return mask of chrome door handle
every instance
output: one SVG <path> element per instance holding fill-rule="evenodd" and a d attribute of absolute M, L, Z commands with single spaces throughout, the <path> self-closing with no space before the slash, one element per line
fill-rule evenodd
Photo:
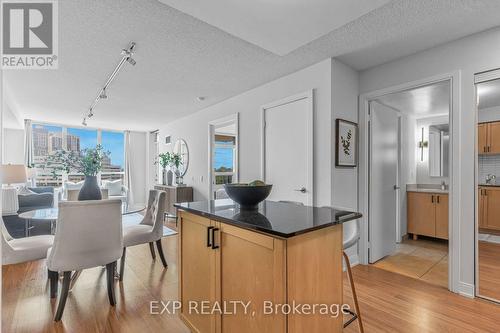
<path fill-rule="evenodd" d="M 400 189 L 400 186 L 395 185 L 394 184 L 393 189 L 396 190 Z"/>
<path fill-rule="evenodd" d="M 306 193 L 307 191 L 305 187 L 303 187 L 299 189 L 295 189 L 294 191 L 297 191 L 302 193 Z"/>

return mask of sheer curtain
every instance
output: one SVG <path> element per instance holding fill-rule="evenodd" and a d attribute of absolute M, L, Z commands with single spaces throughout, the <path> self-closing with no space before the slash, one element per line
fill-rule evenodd
<path fill-rule="evenodd" d="M 25 134 L 25 143 L 24 141 L 25 147 L 24 151 L 25 153 L 25 165 L 27 166 L 31 166 L 34 164 L 33 153 L 32 130 L 32 122 L 29 118 L 24 120 Z"/>
<path fill-rule="evenodd" d="M 131 147 L 130 140 L 131 138 L 130 131 L 125 131 L 125 168 L 124 183 L 126 187 L 127 185 L 128 190 L 127 205 L 128 203 L 129 207 L 133 207 L 134 200 L 133 197 L 132 179 L 131 164 Z"/>

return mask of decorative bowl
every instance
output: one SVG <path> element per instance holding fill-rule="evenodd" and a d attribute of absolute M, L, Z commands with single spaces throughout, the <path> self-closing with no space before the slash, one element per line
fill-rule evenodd
<path fill-rule="evenodd" d="M 266 199 L 269 195 L 272 189 L 272 185 L 255 185 L 255 186 L 244 184 L 240 184 L 236 183 L 234 184 L 225 184 L 224 187 L 227 194 L 232 200 L 239 204 L 241 209 L 257 209 L 259 203 Z"/>

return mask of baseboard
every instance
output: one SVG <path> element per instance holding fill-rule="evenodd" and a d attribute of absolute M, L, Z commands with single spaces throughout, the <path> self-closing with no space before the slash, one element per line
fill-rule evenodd
<path fill-rule="evenodd" d="M 458 294 L 459 294 L 462 296 L 470 298 L 474 298 L 475 296 L 475 286 L 471 284 L 463 282 L 459 282 L 458 290 Z"/>

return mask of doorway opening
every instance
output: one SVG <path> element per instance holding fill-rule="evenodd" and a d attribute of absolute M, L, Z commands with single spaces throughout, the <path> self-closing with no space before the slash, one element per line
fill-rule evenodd
<path fill-rule="evenodd" d="M 449 236 L 449 193 L 451 159 L 450 140 L 450 115 L 452 102 L 451 79 L 440 81 L 375 97 L 368 101 L 369 112 L 368 165 L 368 203 L 369 207 L 368 236 L 369 241 L 368 262 L 376 267 L 422 280 L 448 288 L 449 282 L 448 242 Z"/>
<path fill-rule="evenodd" d="M 476 205 L 476 295 L 500 304 L 500 220 L 499 216 L 500 198 L 500 182 L 498 178 L 500 174 L 500 69 L 480 73 L 475 75 L 476 107 L 476 131 L 477 135 L 476 158 L 476 177 L 475 181 Z"/>
<path fill-rule="evenodd" d="M 239 138 L 238 133 L 239 129 L 238 124 L 238 114 L 216 120 L 209 123 L 209 146 L 208 179 L 210 199 L 224 199 L 228 197 L 224 189 L 224 184 L 233 183 L 238 183 L 238 142 Z"/>

